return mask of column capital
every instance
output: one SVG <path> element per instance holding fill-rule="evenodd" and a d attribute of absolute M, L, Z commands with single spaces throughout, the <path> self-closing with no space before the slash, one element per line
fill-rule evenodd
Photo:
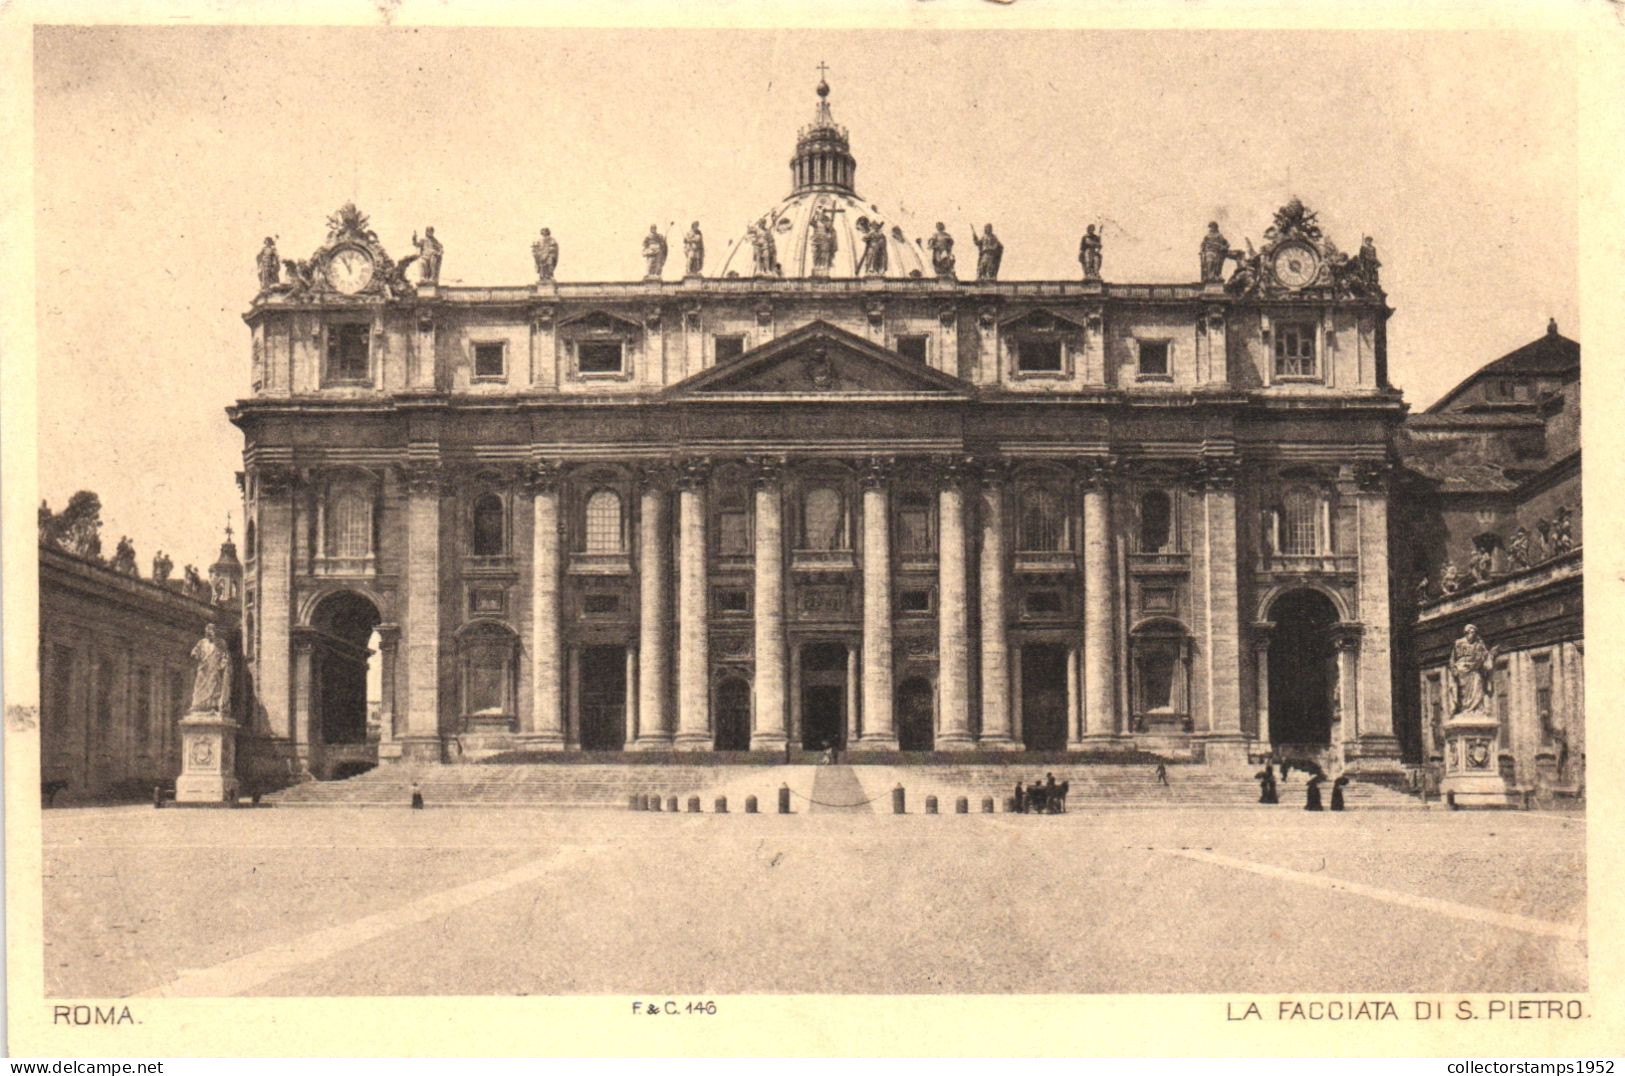
<path fill-rule="evenodd" d="M 996 485 L 1009 481 L 1014 471 L 1014 462 L 1007 457 L 1000 455 L 985 455 L 971 458 L 970 466 L 976 478 L 984 485 Z"/>
<path fill-rule="evenodd" d="M 1354 464 L 1354 476 L 1360 492 L 1370 494 L 1387 492 L 1392 468 L 1390 461 L 1384 460 L 1360 460 Z"/>
<path fill-rule="evenodd" d="M 663 492 L 671 488 L 676 478 L 676 468 L 668 461 L 643 461 L 635 465 L 634 472 L 637 485 L 640 491 L 656 491 Z"/>
<path fill-rule="evenodd" d="M 280 464 L 268 464 L 255 467 L 252 472 L 255 478 L 257 493 L 274 496 L 289 492 L 298 482 L 298 472 L 294 467 Z"/>
<path fill-rule="evenodd" d="M 676 472 L 675 479 L 679 489 L 692 490 L 702 488 L 709 479 L 713 463 L 709 457 L 683 457 L 676 462 Z"/>
<path fill-rule="evenodd" d="M 757 488 L 765 488 L 781 482 L 788 463 L 787 458 L 782 455 L 770 455 L 747 455 L 745 462 L 750 472 L 753 485 Z"/>
<path fill-rule="evenodd" d="M 1331 633 L 1334 646 L 1338 651 L 1352 651 L 1358 649 L 1364 632 L 1363 626 L 1356 623 L 1339 623 L 1332 626 Z"/>
<path fill-rule="evenodd" d="M 1254 648 L 1258 650 L 1267 650 L 1271 644 L 1275 627 L 1275 623 L 1271 621 L 1261 621 L 1251 624 L 1251 631 Z"/>
<path fill-rule="evenodd" d="M 961 488 L 966 481 L 980 473 L 976 458 L 965 455 L 931 456 L 927 462 L 927 470 L 935 484 L 940 488 Z"/>
<path fill-rule="evenodd" d="M 880 488 L 889 484 L 897 473 L 897 458 L 890 456 L 868 456 L 859 463 L 860 482 L 867 489 Z"/>
<path fill-rule="evenodd" d="M 400 639 L 401 626 L 396 623 L 379 623 L 374 629 L 379 635 L 380 650 L 391 650 L 396 648 Z"/>
<path fill-rule="evenodd" d="M 401 467 L 409 493 L 416 495 L 438 495 L 444 492 L 449 478 L 449 471 L 438 458 L 407 459 Z"/>
<path fill-rule="evenodd" d="M 1122 460 L 1113 454 L 1080 458 L 1076 463 L 1075 475 L 1079 486 L 1086 491 L 1105 489 L 1123 474 L 1124 469 Z"/>
<path fill-rule="evenodd" d="M 1240 474 L 1241 462 L 1236 456 L 1209 455 L 1204 457 L 1193 466 L 1193 479 L 1197 489 L 1228 491 L 1234 489 Z"/>
<path fill-rule="evenodd" d="M 557 491 L 562 479 L 563 468 L 560 462 L 554 459 L 537 459 L 530 462 L 524 473 L 524 484 L 527 491 L 533 495 Z"/>

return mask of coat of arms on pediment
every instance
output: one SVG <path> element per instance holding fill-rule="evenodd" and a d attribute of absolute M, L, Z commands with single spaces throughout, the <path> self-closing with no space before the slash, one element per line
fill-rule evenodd
<path fill-rule="evenodd" d="M 975 391 L 971 385 L 833 325 L 820 321 L 774 340 L 723 365 L 706 370 L 666 390 L 669 395 L 827 394 L 832 398 L 879 394 L 930 394 L 944 396 L 967 395 Z"/>
<path fill-rule="evenodd" d="M 349 202 L 327 217 L 327 239 L 305 260 L 278 258 L 274 239 L 268 236 L 258 258 L 261 294 L 300 299 L 317 298 L 326 301 L 400 299 L 415 297 L 415 289 L 406 277 L 406 268 L 419 257 L 415 254 L 397 262 L 390 258 L 370 224 L 368 216 Z"/>
<path fill-rule="evenodd" d="M 1236 261 L 1236 268 L 1224 287 L 1233 295 L 1245 297 L 1288 297 L 1302 293 L 1321 298 L 1372 298 L 1382 296 L 1378 274 L 1380 266 L 1372 238 L 1365 236 L 1356 256 L 1341 252 L 1320 226 L 1317 213 L 1295 196 L 1275 212 L 1272 224 L 1264 232 L 1262 249 L 1256 249 L 1248 239 L 1245 251 L 1231 250 L 1225 258 Z"/>

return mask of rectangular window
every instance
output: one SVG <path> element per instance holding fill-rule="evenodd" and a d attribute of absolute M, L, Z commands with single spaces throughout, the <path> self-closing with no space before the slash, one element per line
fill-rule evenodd
<path fill-rule="evenodd" d="M 718 365 L 734 360 L 741 356 L 745 349 L 745 337 L 741 335 L 716 335 L 715 340 L 715 360 Z"/>
<path fill-rule="evenodd" d="M 1062 614 L 1064 610 L 1064 600 L 1060 591 L 1049 589 L 1038 589 L 1025 592 L 1024 609 L 1027 614 L 1037 616 Z"/>
<path fill-rule="evenodd" d="M 499 343 L 478 343 L 474 345 L 474 376 L 476 380 L 502 380 L 506 377 L 505 344 Z"/>
<path fill-rule="evenodd" d="M 903 555 L 921 555 L 933 553 L 934 549 L 932 530 L 932 514 L 929 502 L 922 500 L 916 501 L 905 501 L 899 510 L 897 520 L 898 527 L 897 542 L 899 553 Z"/>
<path fill-rule="evenodd" d="M 749 515 L 745 510 L 723 510 L 718 516 L 718 553 L 724 556 L 745 556 L 750 554 Z"/>
<path fill-rule="evenodd" d="M 329 382 L 365 382 L 370 380 L 370 326 L 360 323 L 342 323 L 329 326 L 327 331 L 328 359 L 327 373 Z"/>
<path fill-rule="evenodd" d="M 610 592 L 588 592 L 583 597 L 583 612 L 589 615 L 611 615 L 619 612 L 621 608 L 620 596 L 616 593 Z"/>
<path fill-rule="evenodd" d="M 1275 373 L 1278 377 L 1293 377 L 1312 378 L 1317 376 L 1315 346 L 1315 328 L 1311 325 L 1278 325 L 1274 331 Z"/>
<path fill-rule="evenodd" d="M 922 364 L 927 363 L 927 336 L 922 334 L 911 334 L 897 337 L 895 351 L 904 357 Z"/>
<path fill-rule="evenodd" d="M 1143 611 L 1148 612 L 1172 613 L 1176 611 L 1176 598 L 1175 589 L 1171 587 L 1144 586 L 1141 591 L 1141 602 Z"/>
<path fill-rule="evenodd" d="M 1532 665 L 1535 693 L 1535 714 L 1540 732 L 1542 745 L 1550 745 L 1553 739 L 1552 686 L 1552 663 L 1549 655 L 1537 655 L 1532 658 Z"/>
<path fill-rule="evenodd" d="M 719 614 L 730 614 L 739 615 L 748 614 L 750 610 L 749 592 L 745 589 L 735 588 L 719 588 L 715 593 L 715 606 Z"/>
<path fill-rule="evenodd" d="M 1063 371 L 1062 344 L 1058 338 L 1024 338 L 1017 341 L 1017 363 L 1018 371 L 1024 373 L 1059 373 Z"/>
<path fill-rule="evenodd" d="M 1169 353 L 1169 343 L 1165 341 L 1147 341 L 1139 341 L 1139 366 L 1138 373 L 1141 378 L 1162 378 L 1170 376 Z"/>
<path fill-rule="evenodd" d="M 623 372 L 623 344 L 619 341 L 581 341 L 577 343 L 578 369 L 581 374 L 588 375 L 619 374 Z"/>
<path fill-rule="evenodd" d="M 929 614 L 932 610 L 932 592 L 928 589 L 904 589 L 899 592 L 899 612 L 906 614 Z"/>

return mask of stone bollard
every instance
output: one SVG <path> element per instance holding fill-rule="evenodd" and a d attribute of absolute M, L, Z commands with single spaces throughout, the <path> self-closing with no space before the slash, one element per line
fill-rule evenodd
<path fill-rule="evenodd" d="M 700 813 L 701 809 L 701 801 L 699 796 L 695 795 L 691 795 L 687 802 L 687 807 L 688 813 Z"/>
<path fill-rule="evenodd" d="M 904 787 L 899 783 L 892 791 L 892 798 L 893 812 L 900 815 L 906 813 L 906 803 Z"/>
<path fill-rule="evenodd" d="M 636 793 L 629 795 L 629 801 L 628 805 L 630 810 L 637 811 L 643 809 L 643 797 Z"/>
<path fill-rule="evenodd" d="M 679 809 L 679 802 L 677 796 L 673 795 L 667 798 L 666 808 L 669 813 L 678 813 Z"/>
<path fill-rule="evenodd" d="M 925 800 L 925 813 L 929 815 L 934 815 L 938 813 L 938 803 L 937 798 L 933 795 L 928 795 Z"/>
<path fill-rule="evenodd" d="M 783 814 L 787 814 L 791 813 L 790 795 L 790 790 L 786 784 L 781 784 L 778 794 L 778 813 Z"/>
<path fill-rule="evenodd" d="M 649 810 L 657 812 L 661 811 L 661 798 L 657 795 L 648 795 Z"/>
<path fill-rule="evenodd" d="M 982 813 L 989 814 L 994 813 L 994 799 L 990 796 L 982 798 L 981 805 Z"/>
<path fill-rule="evenodd" d="M 154 809 L 160 809 L 163 807 L 163 790 L 161 785 L 155 785 L 153 789 L 152 799 Z"/>
<path fill-rule="evenodd" d="M 728 813 L 728 802 L 726 796 L 717 796 L 715 800 L 714 807 L 715 813 L 720 814 L 724 814 Z"/>
<path fill-rule="evenodd" d="M 750 814 L 754 814 L 758 813 L 758 801 L 756 795 L 747 795 L 744 802 L 745 813 Z"/>
<path fill-rule="evenodd" d="M 955 804 L 955 812 L 958 814 L 968 814 L 969 806 L 968 798 L 961 796 L 956 799 Z"/>

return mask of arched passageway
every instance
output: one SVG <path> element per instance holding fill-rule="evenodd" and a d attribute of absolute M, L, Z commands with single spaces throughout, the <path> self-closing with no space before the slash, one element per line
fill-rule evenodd
<path fill-rule="evenodd" d="M 312 638 L 313 717 L 319 742 L 330 745 L 367 743 L 368 738 L 370 645 L 381 616 L 371 600 L 354 592 L 342 591 L 325 596 L 311 613 Z"/>
<path fill-rule="evenodd" d="M 1329 745 L 1337 667 L 1334 630 L 1339 620 L 1337 609 L 1327 596 L 1312 589 L 1299 589 L 1284 594 L 1272 603 L 1267 614 L 1274 625 L 1269 645 L 1269 729 L 1271 742 L 1280 745 Z"/>
<path fill-rule="evenodd" d="M 930 681 L 921 676 L 904 680 L 897 688 L 895 710 L 900 749 L 904 751 L 930 751 L 934 749 L 934 691 Z"/>

